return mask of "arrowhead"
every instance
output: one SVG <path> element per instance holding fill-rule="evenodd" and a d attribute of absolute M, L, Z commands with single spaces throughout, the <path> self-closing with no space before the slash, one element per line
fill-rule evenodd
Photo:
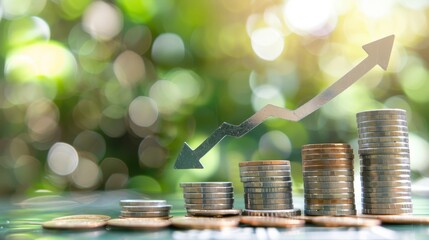
<path fill-rule="evenodd" d="M 202 169 L 203 167 L 199 161 L 199 159 L 195 154 L 193 150 L 191 149 L 187 143 L 184 143 L 184 144 L 181 150 L 177 159 L 176 160 L 174 168 L 177 169 L 188 169 L 197 168 Z"/>
<path fill-rule="evenodd" d="M 377 65 L 378 65 L 385 70 L 386 70 L 389 62 L 390 57 L 394 39 L 394 35 L 391 35 L 375 41 L 367 44 L 363 46 L 363 48 L 367 53 L 370 57 L 375 58 L 375 61 Z"/>

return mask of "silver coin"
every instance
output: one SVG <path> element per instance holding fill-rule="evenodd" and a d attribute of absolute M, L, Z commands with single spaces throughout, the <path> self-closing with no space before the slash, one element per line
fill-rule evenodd
<path fill-rule="evenodd" d="M 277 193 L 245 193 L 244 196 L 245 198 L 258 199 L 287 199 L 292 198 L 292 192 L 290 191 L 291 192 Z"/>
<path fill-rule="evenodd" d="M 364 127 L 377 126 L 406 126 L 408 125 L 406 120 L 368 120 L 366 121 L 359 121 L 357 124 L 358 128 Z"/>
<path fill-rule="evenodd" d="M 409 191 L 406 191 L 402 192 L 393 192 L 375 193 L 362 193 L 362 197 L 365 198 L 385 198 L 387 199 L 401 197 L 411 197 L 411 192 Z"/>
<path fill-rule="evenodd" d="M 365 165 L 382 164 L 382 165 L 389 164 L 410 164 L 410 159 L 408 158 L 387 159 L 363 159 L 362 157 L 361 161 L 361 165 Z"/>
<path fill-rule="evenodd" d="M 307 183 L 309 182 L 304 182 L 304 188 L 314 188 L 318 189 L 335 188 L 353 188 L 353 182 L 315 182 Z"/>
<path fill-rule="evenodd" d="M 243 183 L 243 186 L 246 188 L 250 188 L 257 187 L 255 188 L 275 187 L 279 188 L 292 187 L 292 182 L 290 181 L 277 181 L 275 182 L 247 182 Z"/>
<path fill-rule="evenodd" d="M 339 169 L 337 170 L 315 170 L 311 171 L 305 170 L 303 172 L 303 176 L 353 176 L 354 174 L 354 173 L 353 169 L 346 169 L 348 170 L 343 169 Z"/>
<path fill-rule="evenodd" d="M 248 216 L 255 216 L 272 217 L 276 217 L 287 218 L 301 215 L 301 211 L 300 209 L 296 209 L 276 210 L 258 210 L 244 209 L 243 211 L 243 215 Z"/>
<path fill-rule="evenodd" d="M 400 192 L 404 192 L 411 191 L 411 187 L 409 186 L 402 186 L 398 187 L 362 187 L 362 192 L 365 193 L 389 193 Z"/>
<path fill-rule="evenodd" d="M 371 160 L 383 160 L 400 159 L 408 159 L 410 158 L 410 154 L 408 153 L 405 153 L 401 154 L 385 154 L 379 155 L 375 154 L 371 155 L 359 155 L 360 159 Z"/>
<path fill-rule="evenodd" d="M 244 188 L 244 192 L 247 193 L 288 193 L 292 192 L 292 187 L 290 186 L 288 187 L 256 187 Z"/>
<path fill-rule="evenodd" d="M 353 176 L 304 176 L 304 181 L 309 182 L 336 182 L 340 181 L 353 182 L 354 178 Z"/>
<path fill-rule="evenodd" d="M 188 204 L 232 204 L 234 203 L 234 199 L 232 198 L 225 198 L 207 199 L 203 198 L 203 199 L 194 198 L 192 199 L 185 199 L 185 203 Z"/>
<path fill-rule="evenodd" d="M 360 121 L 375 120 L 407 120 L 407 115 L 405 114 L 393 114 L 395 115 L 389 114 L 381 114 L 377 115 L 371 115 L 361 116 L 357 117 L 357 121 L 360 122 Z"/>
<path fill-rule="evenodd" d="M 183 190 L 184 193 L 232 193 L 233 191 L 233 187 L 184 187 Z"/>
<path fill-rule="evenodd" d="M 397 208 L 395 209 L 362 209 L 362 213 L 364 214 L 379 215 L 394 215 L 405 214 L 409 214 L 413 213 L 413 210 L 410 208 Z"/>
<path fill-rule="evenodd" d="M 188 199 L 199 198 L 210 199 L 227 198 L 233 198 L 234 194 L 232 193 L 185 193 L 183 194 L 184 198 Z"/>
<path fill-rule="evenodd" d="M 376 181 L 370 182 L 364 181 L 360 183 L 362 183 L 362 187 L 403 187 L 408 186 L 406 187 L 411 187 L 411 181 L 409 180 L 402 180 L 400 181 Z"/>
<path fill-rule="evenodd" d="M 137 212 L 121 211 L 120 217 L 138 218 L 143 217 L 141 218 L 148 217 L 168 217 L 169 215 L 169 211 L 164 211 L 146 212 Z"/>
<path fill-rule="evenodd" d="M 307 149 L 324 148 L 350 148 L 350 145 L 346 143 L 323 143 L 321 144 L 307 144 L 302 146 L 302 149 Z"/>
<path fill-rule="evenodd" d="M 122 206 L 122 210 L 124 211 L 137 212 L 144 212 L 142 211 L 149 212 L 164 211 L 168 211 L 171 209 L 171 205 L 166 205 L 162 206 Z"/>
<path fill-rule="evenodd" d="M 215 210 L 231 209 L 233 208 L 233 204 L 232 203 L 230 204 L 185 204 L 185 208 L 188 209 L 198 209 Z"/>
<path fill-rule="evenodd" d="M 362 127 L 358 128 L 358 134 L 360 134 L 372 132 L 398 132 L 396 131 L 404 132 L 408 132 L 408 127 L 406 126 L 370 126 L 366 127 Z"/>
<path fill-rule="evenodd" d="M 407 143 L 409 142 L 409 138 L 407 137 L 372 137 L 368 138 L 360 138 L 358 139 L 358 143 L 381 143 L 392 142 Z"/>
<path fill-rule="evenodd" d="M 135 199 L 126 199 L 124 200 L 120 200 L 120 206 L 162 206 L 167 205 L 167 204 L 166 200 L 153 200 Z"/>
<path fill-rule="evenodd" d="M 374 138 L 393 137 L 407 137 L 408 139 L 409 135 L 408 132 L 398 131 L 381 131 L 379 132 L 369 132 L 358 134 L 359 139 Z"/>
<path fill-rule="evenodd" d="M 356 215 L 356 210 L 352 209 L 353 210 L 330 210 L 332 211 L 326 210 L 311 210 L 305 209 L 304 212 L 305 215 L 310 216 L 341 216 Z"/>
<path fill-rule="evenodd" d="M 230 182 L 182 182 L 181 184 L 180 182 L 180 187 L 216 187 L 232 187 L 232 183 Z"/>
<path fill-rule="evenodd" d="M 392 147 L 399 148 L 409 148 L 409 144 L 407 143 L 393 143 L 395 142 L 389 143 L 385 142 L 383 143 L 368 143 L 364 144 L 360 143 L 357 145 L 359 145 L 359 149 L 363 150 L 364 149 L 382 148 L 388 148 Z"/>
<path fill-rule="evenodd" d="M 275 198 L 268 199 L 261 199 L 247 198 L 245 197 L 244 201 L 246 204 L 255 205 L 265 205 L 282 204 L 292 204 L 293 202 L 294 201 L 290 198 L 286 199 L 273 199 Z"/>
<path fill-rule="evenodd" d="M 361 171 L 361 175 L 369 176 L 373 177 L 380 176 L 388 176 L 405 175 L 409 175 L 411 174 L 411 170 L 409 169 L 405 169 L 389 170 L 387 171 L 374 169 L 372 170 L 367 170 Z"/>
<path fill-rule="evenodd" d="M 240 178 L 242 182 L 272 182 L 287 181 L 291 181 L 291 177 L 285 176 L 271 176 L 269 177 L 242 177 Z"/>
<path fill-rule="evenodd" d="M 411 205 L 412 201 L 411 196 L 407 196 L 409 197 L 404 197 L 386 198 L 370 198 L 364 197 L 362 198 L 362 202 L 366 204 L 367 203 L 371 204 L 378 203 L 410 203 Z"/>
<path fill-rule="evenodd" d="M 197 216 L 216 217 L 234 216 L 242 214 L 241 213 L 241 210 L 237 209 L 230 209 L 216 210 L 196 209 L 187 209 L 187 214 L 191 216 Z"/>
<path fill-rule="evenodd" d="M 411 179 L 410 175 L 405 175 L 387 176 L 371 176 L 367 176 L 363 173 L 361 176 L 361 181 L 364 182 L 381 181 L 402 181 L 404 180 L 411 181 Z"/>
<path fill-rule="evenodd" d="M 265 171 L 290 171 L 291 168 L 289 164 L 287 165 L 269 165 L 251 166 L 239 166 L 240 172 L 246 172 Z"/>
<path fill-rule="evenodd" d="M 316 205 L 314 204 L 321 205 L 325 205 L 330 204 L 328 205 L 335 204 L 355 204 L 355 202 L 354 198 L 350 198 L 330 199 L 322 199 L 310 198 L 306 197 L 303 202 L 307 205 Z"/>
<path fill-rule="evenodd" d="M 278 210 L 293 209 L 293 204 L 269 204 L 265 205 L 261 204 L 251 204 L 245 203 L 245 207 L 246 209 L 259 210 Z"/>
<path fill-rule="evenodd" d="M 309 189 L 305 188 L 304 191 L 305 194 L 309 193 L 314 194 L 323 194 L 340 193 L 353 193 L 354 191 L 353 187 L 344 187 L 342 188 L 327 188 L 321 189 L 313 188 Z"/>
<path fill-rule="evenodd" d="M 386 147 L 382 148 L 370 148 L 360 149 L 358 150 L 359 154 L 364 155 L 368 155 L 372 154 L 377 155 L 399 154 L 406 154 L 410 152 L 409 148 L 407 147 Z"/>
<path fill-rule="evenodd" d="M 366 171 L 377 170 L 381 171 L 390 170 L 409 170 L 410 168 L 410 164 L 394 164 L 390 165 L 386 164 L 373 164 L 369 165 L 365 165 L 361 166 L 361 171 Z"/>
<path fill-rule="evenodd" d="M 328 193 L 324 194 L 306 193 L 304 195 L 305 199 L 309 198 L 314 199 L 330 199 L 347 198 L 353 198 L 354 200 L 355 194 L 352 192 L 348 193 Z"/>
<path fill-rule="evenodd" d="M 413 206 L 411 202 L 406 202 L 404 203 L 362 203 L 362 207 L 365 209 L 385 209 L 408 208 L 412 208 Z"/>
<path fill-rule="evenodd" d="M 356 115 L 357 118 L 365 116 L 369 116 L 388 115 L 406 115 L 406 110 L 400 109 L 396 109 L 396 108 L 394 109 L 380 109 L 370 110 L 359 112 Z"/>
<path fill-rule="evenodd" d="M 240 176 L 243 177 L 263 177 L 280 176 L 285 176 L 290 177 L 291 175 L 290 170 L 273 170 L 269 171 L 240 171 Z"/>

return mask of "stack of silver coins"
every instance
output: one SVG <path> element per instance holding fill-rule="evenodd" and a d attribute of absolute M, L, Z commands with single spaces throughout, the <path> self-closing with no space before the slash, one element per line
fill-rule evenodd
<path fill-rule="evenodd" d="M 239 163 L 240 171 L 240 177 L 244 187 L 245 210 L 243 211 L 243 215 L 256 216 L 268 216 L 287 217 L 300 215 L 301 213 L 299 209 L 294 209 L 292 197 L 292 182 L 290 172 L 290 162 L 286 160 L 268 160 L 266 161 L 245 162 Z"/>
<path fill-rule="evenodd" d="M 233 186 L 231 182 L 186 182 L 184 183 L 180 183 L 180 185 L 183 189 L 183 193 L 185 201 L 185 207 L 191 216 L 195 211 L 202 212 L 198 210 L 229 210 L 233 208 L 234 200 Z"/>
<path fill-rule="evenodd" d="M 170 216 L 171 205 L 167 205 L 167 202 L 164 200 L 148 200 L 132 199 L 127 200 L 121 200 L 120 205 L 122 208 L 120 218 L 159 218 L 165 219 L 163 218 L 169 218 Z"/>
<path fill-rule="evenodd" d="M 354 197 L 353 158 L 354 160 L 353 150 L 349 144 L 339 143 L 328 143 L 324 144 L 314 144 L 304 145 L 302 149 L 302 158 L 304 182 L 305 200 L 305 215 L 328 216 L 333 216 L 356 215 L 356 210 Z"/>
<path fill-rule="evenodd" d="M 374 110 L 357 113 L 357 120 L 359 137 L 358 142 L 361 167 L 361 177 L 363 197 L 362 214 L 407 214 L 412 213 L 410 166 L 410 155 L 406 111 L 401 109 L 384 109 L 382 110 Z"/>

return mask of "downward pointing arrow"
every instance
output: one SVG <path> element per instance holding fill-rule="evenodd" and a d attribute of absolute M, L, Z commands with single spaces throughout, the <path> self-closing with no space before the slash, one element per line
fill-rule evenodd
<path fill-rule="evenodd" d="M 241 137 L 270 117 L 274 117 L 292 121 L 298 121 L 312 113 L 334 98 L 350 86 L 377 65 L 386 70 L 389 62 L 394 39 L 394 34 L 365 45 L 362 48 L 367 52 L 368 56 L 336 82 L 313 98 L 295 110 L 291 110 L 279 107 L 269 104 L 264 107 L 249 118 L 239 125 L 233 125 L 225 122 L 217 129 L 201 144 L 193 151 L 186 142 L 184 144 L 175 163 L 175 168 L 180 169 L 203 168 L 199 160 L 204 155 L 226 136 Z"/>

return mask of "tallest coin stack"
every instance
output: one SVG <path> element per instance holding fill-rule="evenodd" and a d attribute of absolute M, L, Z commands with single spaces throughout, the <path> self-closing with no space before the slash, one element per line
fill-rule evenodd
<path fill-rule="evenodd" d="M 361 174 L 363 198 L 362 214 L 405 214 L 412 213 L 411 189 L 410 170 L 410 155 L 406 111 L 399 109 L 385 109 L 383 110 L 376 110 L 357 113 L 357 119 L 359 138 L 359 151 L 361 167 Z"/>

